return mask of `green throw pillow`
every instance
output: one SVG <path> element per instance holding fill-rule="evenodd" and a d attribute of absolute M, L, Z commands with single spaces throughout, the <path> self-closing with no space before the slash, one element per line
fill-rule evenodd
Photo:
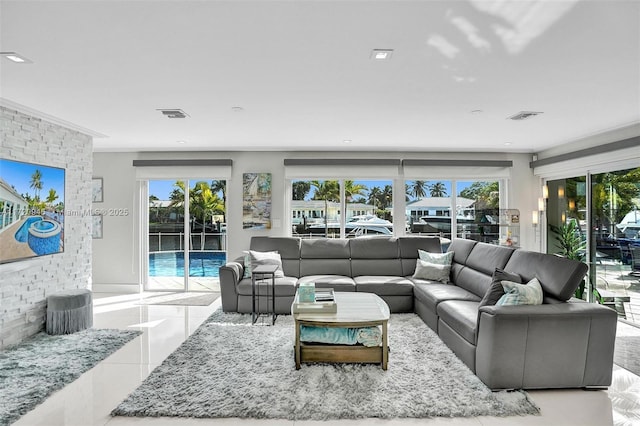
<path fill-rule="evenodd" d="M 505 293 L 498 301 L 495 305 L 503 306 L 526 305 L 541 305 L 543 301 L 543 290 L 537 278 L 534 278 L 526 284 L 521 284 L 505 280 L 501 282 L 504 289 Z"/>

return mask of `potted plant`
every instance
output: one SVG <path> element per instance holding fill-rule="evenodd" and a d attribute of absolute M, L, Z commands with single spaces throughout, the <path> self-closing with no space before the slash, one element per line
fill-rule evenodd
<path fill-rule="evenodd" d="M 556 246 L 562 250 L 558 254 L 564 257 L 575 260 L 583 261 L 586 253 L 586 241 L 583 241 L 581 237 L 580 230 L 575 220 L 572 220 L 567 223 L 559 226 L 550 225 L 550 230 L 556 234 Z M 575 298 L 584 299 L 585 293 L 586 281 L 583 279 L 575 292 Z"/>

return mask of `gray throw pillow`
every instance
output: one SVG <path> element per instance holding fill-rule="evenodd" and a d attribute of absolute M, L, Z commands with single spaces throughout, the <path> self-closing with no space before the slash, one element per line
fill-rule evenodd
<path fill-rule="evenodd" d="M 275 277 L 284 277 L 284 274 L 282 264 L 281 257 L 277 251 L 267 252 L 259 252 L 251 250 L 250 249 L 251 265 L 253 271 L 257 266 L 262 265 L 276 265 L 278 268 L 275 273 Z"/>
<path fill-rule="evenodd" d="M 251 278 L 252 272 L 252 268 L 251 257 L 249 251 L 243 251 L 244 260 L 244 264 L 243 279 L 247 278 Z"/>
<path fill-rule="evenodd" d="M 418 259 L 417 259 L 415 271 L 413 277 L 415 278 L 432 280 L 439 281 L 445 283 L 449 282 L 449 278 L 451 266 L 447 265 L 432 263 Z"/>
<path fill-rule="evenodd" d="M 498 301 L 505 293 L 502 281 L 509 281 L 519 283 L 521 283 L 521 278 L 518 274 L 510 273 L 498 268 L 496 268 L 493 274 L 492 281 L 483 298 L 480 302 L 478 308 L 488 305 L 495 305 Z"/>
<path fill-rule="evenodd" d="M 453 251 L 444 253 L 434 253 L 425 251 L 418 249 L 419 259 L 431 263 L 445 265 L 451 265 L 453 259 L 454 253 Z"/>

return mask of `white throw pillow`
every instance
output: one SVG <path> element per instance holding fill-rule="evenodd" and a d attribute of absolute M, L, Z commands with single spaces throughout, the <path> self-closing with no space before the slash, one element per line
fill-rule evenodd
<path fill-rule="evenodd" d="M 275 273 L 275 277 L 284 277 L 284 273 L 283 271 L 281 257 L 277 251 L 267 252 L 259 252 L 250 250 L 251 264 L 252 270 L 261 265 L 274 265 L 279 266 Z"/>
<path fill-rule="evenodd" d="M 439 264 L 433 263 L 418 259 L 416 263 L 416 268 L 413 277 L 416 278 L 432 280 L 439 281 L 445 283 L 449 282 L 449 277 L 451 266 L 449 265 Z"/>
<path fill-rule="evenodd" d="M 424 251 L 419 249 L 418 251 L 419 259 L 431 263 L 445 265 L 451 265 L 453 259 L 454 253 L 453 251 L 444 253 L 435 253 Z"/>
<path fill-rule="evenodd" d="M 534 278 L 526 284 L 521 284 L 505 280 L 501 282 L 504 289 L 505 293 L 498 301 L 495 305 L 503 306 L 526 305 L 541 305 L 543 301 L 543 290 L 537 278 Z"/>

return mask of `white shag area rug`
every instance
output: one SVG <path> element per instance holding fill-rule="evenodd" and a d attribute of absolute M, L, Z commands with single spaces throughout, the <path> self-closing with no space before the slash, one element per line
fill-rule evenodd
<path fill-rule="evenodd" d="M 128 398 L 112 411 L 113 416 L 163 416 L 209 418 L 248 418 L 302 420 L 354 419 L 363 418 L 411 418 L 530 415 L 539 414 L 539 410 L 524 391 L 492 392 L 476 377 L 415 314 L 392 314 L 389 324 L 389 340 L 390 350 L 388 371 L 383 371 L 379 365 L 353 364 L 304 364 L 300 370 L 295 370 L 294 353 L 294 328 L 291 316 L 279 316 L 275 326 L 250 326 L 250 315 L 226 314 L 216 311 L 209 319 L 153 372 Z"/>
<path fill-rule="evenodd" d="M 41 332 L 14 347 L 0 351 L 0 426 L 9 425 L 42 402 L 52 393 L 70 383 L 141 333 L 141 331 L 101 329 L 90 328 L 76 333 L 63 335 L 51 335 Z"/>

